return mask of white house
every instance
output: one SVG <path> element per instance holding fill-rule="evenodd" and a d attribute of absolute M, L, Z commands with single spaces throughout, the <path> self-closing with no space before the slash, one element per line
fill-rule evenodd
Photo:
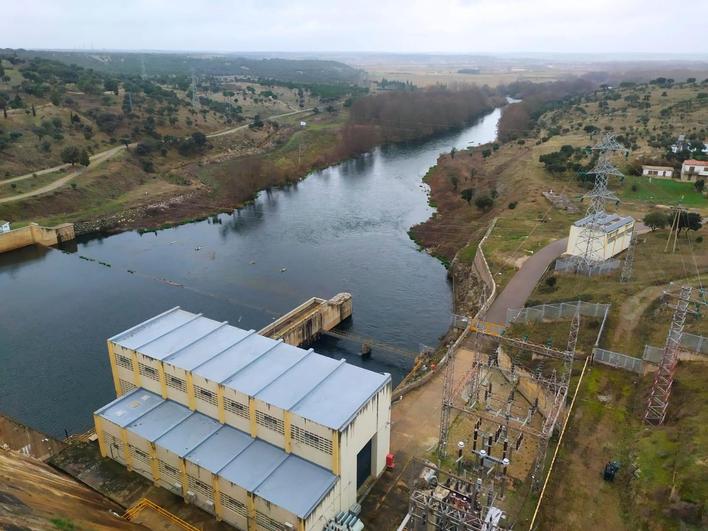
<path fill-rule="evenodd" d="M 681 170 L 681 180 L 684 181 L 694 182 L 699 178 L 704 178 L 708 177 L 708 161 L 701 161 L 692 159 L 688 159 L 683 162 Z"/>
<path fill-rule="evenodd" d="M 642 175 L 645 176 L 661 178 L 673 178 L 673 167 L 662 166 L 642 165 Z"/>
<path fill-rule="evenodd" d="M 11 230 L 9 221 L 3 220 L 0 219 L 0 233 L 8 232 Z"/>
<path fill-rule="evenodd" d="M 591 254 L 594 261 L 605 261 L 626 249 L 629 245 L 634 227 L 635 221 L 632 217 L 613 214 L 603 213 L 599 217 L 587 216 L 577 221 L 571 225 L 566 254 L 576 256 L 583 256 L 586 252 L 589 240 L 583 232 L 587 230 L 591 231 L 593 237 L 591 241 Z"/>

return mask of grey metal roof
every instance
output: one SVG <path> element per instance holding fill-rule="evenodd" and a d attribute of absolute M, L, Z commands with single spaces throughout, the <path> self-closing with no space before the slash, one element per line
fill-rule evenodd
<path fill-rule="evenodd" d="M 195 412 L 167 432 L 156 440 L 155 444 L 183 457 L 219 429 L 221 425 L 218 421 L 200 413 Z"/>
<path fill-rule="evenodd" d="M 330 358 L 313 354 L 304 358 L 299 362 L 280 375 L 261 391 L 256 394 L 256 398 L 286 410 L 292 408 L 295 404 L 316 387 L 342 365 L 344 361 L 339 362 Z M 300 385 L 287 385 L 291 381 L 296 382 Z"/>
<path fill-rule="evenodd" d="M 181 324 L 163 335 L 148 342 L 136 348 L 140 353 L 156 359 L 161 360 L 202 338 L 208 335 L 226 324 L 217 322 L 213 320 L 199 316 L 197 316 L 192 319 Z"/>
<path fill-rule="evenodd" d="M 185 311 L 177 307 L 111 338 L 115 343 L 205 378 L 284 409 L 289 409 L 301 404 L 297 409 L 299 415 L 334 429 L 342 429 L 372 396 L 372 389 L 379 389 L 390 380 L 390 376 L 354 367 L 310 351 L 284 344 L 281 340 L 276 340 L 250 332 Z M 314 393 L 317 399 L 307 399 Z M 347 377 L 337 376 L 342 371 Z M 337 383 L 328 384 L 330 379 Z"/>
<path fill-rule="evenodd" d="M 320 502 L 331 490 L 337 479 L 332 473 L 318 466 L 314 466 L 309 462 L 295 455 L 291 455 L 254 490 L 256 495 L 295 514 L 301 518 L 307 518 Z"/>
<path fill-rule="evenodd" d="M 279 448 L 259 439 L 253 439 L 252 443 L 225 467 L 221 471 L 219 475 L 223 478 L 240 486 L 251 493 L 258 487 L 289 455 Z M 300 488 L 297 478 L 293 478 L 293 490 Z"/>
<path fill-rule="evenodd" d="M 135 433 L 148 441 L 153 442 L 175 426 L 187 418 L 192 413 L 189 409 L 173 401 L 163 401 L 160 405 L 145 414 L 126 427 L 130 431 Z"/>
<path fill-rule="evenodd" d="M 154 408 L 160 405 L 163 401 L 161 397 L 142 388 L 138 388 L 118 398 L 96 411 L 95 414 L 101 416 L 122 428 L 126 426 Z"/>
<path fill-rule="evenodd" d="M 238 390 L 250 396 L 254 396 L 286 371 L 312 354 L 312 351 L 307 351 L 282 343 L 281 345 L 271 350 L 224 382 L 225 386 Z"/>
<path fill-rule="evenodd" d="M 223 468 L 237 455 L 253 442 L 253 438 L 248 434 L 228 425 L 222 425 L 217 431 L 203 441 L 199 445 L 186 455 L 186 459 L 195 464 L 213 473 L 218 473 Z"/>
<path fill-rule="evenodd" d="M 162 335 L 180 325 L 192 319 L 195 314 L 181 310 L 178 306 L 167 311 L 108 339 L 125 348 L 134 349 Z"/>
<path fill-rule="evenodd" d="M 391 380 L 390 375 L 379 374 L 348 364 L 343 364 L 333 373 L 292 408 L 293 412 L 303 417 L 328 427 L 340 430 L 347 426 L 359 410 L 352 410 L 351 404 L 359 402 L 362 406 L 387 383 Z"/>
<path fill-rule="evenodd" d="M 191 462 L 302 518 L 307 518 L 334 486 L 339 479 L 328 470 L 292 454 L 230 426 L 220 424 L 215 420 L 197 412 L 192 412 L 174 401 L 166 400 L 149 391 L 138 389 L 101 408 L 96 414 L 117 423 L 125 420 L 123 416 L 116 416 L 116 411 L 125 410 L 130 411 L 130 417 L 138 416 L 125 428 L 130 432 L 171 451 Z M 135 402 L 142 404 L 133 409 L 128 408 Z"/>
<path fill-rule="evenodd" d="M 607 233 L 612 232 L 621 227 L 634 222 L 633 218 L 629 216 L 620 216 L 616 214 L 604 213 L 598 216 L 596 215 L 589 215 L 573 223 L 577 227 L 583 227 L 587 225 L 592 225 L 597 230 Z"/>
<path fill-rule="evenodd" d="M 248 331 L 230 326 L 223 326 L 217 328 L 210 333 L 200 338 L 191 344 L 171 354 L 164 359 L 165 362 L 179 367 L 185 370 L 190 371 L 208 361 L 222 352 L 233 346 L 238 342 L 244 339 L 247 335 L 255 333 L 252 329 Z"/>
<path fill-rule="evenodd" d="M 219 354 L 200 366 L 194 369 L 193 372 L 207 379 L 221 383 L 272 348 L 276 347 L 278 342 L 266 337 L 256 334 L 252 334 L 229 349 Z"/>

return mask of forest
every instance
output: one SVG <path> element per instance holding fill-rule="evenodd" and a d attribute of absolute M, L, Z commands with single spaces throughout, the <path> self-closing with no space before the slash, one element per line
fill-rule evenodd
<path fill-rule="evenodd" d="M 364 97 L 354 100 L 351 106 L 349 120 L 342 133 L 342 142 L 344 150 L 353 153 L 365 151 L 378 144 L 420 139 L 455 129 L 460 129 L 494 108 L 504 103 L 504 98 L 485 88 L 473 86 L 458 90 L 437 87 L 423 90 L 381 93 Z"/>

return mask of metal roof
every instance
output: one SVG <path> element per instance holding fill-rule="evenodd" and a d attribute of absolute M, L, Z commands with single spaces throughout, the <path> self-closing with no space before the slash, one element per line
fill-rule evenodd
<path fill-rule="evenodd" d="M 306 518 L 317 507 L 320 502 L 331 490 L 337 479 L 332 473 L 318 466 L 314 466 L 306 460 L 294 455 L 290 455 L 255 490 L 256 495 L 295 514 L 301 518 Z"/>
<path fill-rule="evenodd" d="M 183 457 L 220 428 L 221 424 L 212 418 L 197 412 L 195 412 L 181 422 L 176 426 L 155 441 L 155 444 Z"/>
<path fill-rule="evenodd" d="M 377 393 L 385 382 L 377 381 L 366 377 L 367 370 L 348 364 L 342 364 L 339 368 L 308 394 L 292 408 L 293 412 L 305 418 L 310 419 L 322 425 L 341 430 L 348 425 L 359 410 L 352 411 L 350 405 L 357 401 L 361 401 L 363 407 L 369 399 Z M 361 397 L 367 397 L 363 402 Z"/>
<path fill-rule="evenodd" d="M 163 400 L 161 404 L 136 420 L 125 428 L 134 433 L 151 442 L 155 441 L 189 416 L 191 412 L 189 409 L 175 402 Z"/>
<path fill-rule="evenodd" d="M 117 410 L 128 410 L 135 401 L 144 405 L 136 408 L 138 417 L 126 426 L 126 430 L 173 452 L 191 462 L 292 513 L 303 519 L 308 517 L 337 482 L 338 478 L 328 470 L 285 451 L 260 439 L 256 439 L 232 426 L 224 425 L 198 412 L 193 412 L 171 400 L 164 400 L 155 393 L 140 389 L 121 397 L 95 413 L 113 422 Z"/>
<path fill-rule="evenodd" d="M 225 386 L 239 391 L 249 396 L 254 396 L 261 390 L 290 368 L 312 353 L 312 351 L 306 351 L 282 343 L 254 360 L 247 366 L 236 373 L 224 382 Z"/>
<path fill-rule="evenodd" d="M 239 454 L 225 467 L 218 474 L 223 478 L 239 486 L 252 493 L 288 456 L 283 450 L 260 439 L 253 439 L 251 444 Z M 294 489 L 300 488 L 297 478 L 292 478 Z"/>
<path fill-rule="evenodd" d="M 131 349 L 135 349 L 141 345 L 159 337 L 168 331 L 173 329 L 177 326 L 192 319 L 195 316 L 189 312 L 183 311 L 179 307 L 175 307 L 108 339 L 125 348 Z"/>
<path fill-rule="evenodd" d="M 589 215 L 573 223 L 577 227 L 583 227 L 587 225 L 592 225 L 595 230 L 601 231 L 607 233 L 612 232 L 623 226 L 634 222 L 635 220 L 629 216 L 620 216 L 616 214 L 604 213 L 600 215 Z"/>
<path fill-rule="evenodd" d="M 254 333 L 240 341 L 227 350 L 216 355 L 203 364 L 193 370 L 194 374 L 199 375 L 209 380 L 221 383 L 272 348 L 276 347 L 278 342 L 260 335 Z"/>
<path fill-rule="evenodd" d="M 96 411 L 95 414 L 101 416 L 122 428 L 131 423 L 141 416 L 158 406 L 162 403 L 162 398 L 142 388 L 137 388 L 129 393 L 125 394 Z"/>
<path fill-rule="evenodd" d="M 228 425 L 222 425 L 221 428 L 203 441 L 186 456 L 187 460 L 213 473 L 218 473 L 223 468 L 237 455 L 253 442 L 253 438 L 248 434 Z"/>
<path fill-rule="evenodd" d="M 283 409 L 290 409 L 302 402 L 302 406 L 296 409 L 299 415 L 333 429 L 343 429 L 372 396 L 372 389 L 380 389 L 390 381 L 390 375 L 356 368 L 348 364 L 245 330 L 182 310 L 178 306 L 110 339 L 117 344 L 210 380 Z M 311 394 L 316 394 L 317 399 L 307 400 Z M 331 378 L 335 383 L 327 384 Z"/>
<path fill-rule="evenodd" d="M 161 336 L 137 348 L 140 353 L 156 359 L 161 360 L 173 354 L 210 334 L 226 324 L 217 322 L 200 316 L 198 316 L 184 323 L 183 323 Z"/>
<path fill-rule="evenodd" d="M 185 370 L 190 371 L 213 358 L 218 353 L 227 350 L 243 339 L 248 335 L 256 332 L 252 330 L 247 331 L 229 326 L 218 327 L 218 328 L 187 346 L 173 353 L 164 359 L 165 362 L 179 367 Z M 204 347 L 208 345 L 209 349 Z"/>

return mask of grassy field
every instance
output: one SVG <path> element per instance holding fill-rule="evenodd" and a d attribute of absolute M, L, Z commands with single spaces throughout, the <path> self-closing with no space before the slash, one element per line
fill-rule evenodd
<path fill-rule="evenodd" d="M 619 197 L 624 201 L 637 201 L 649 204 L 672 206 L 680 204 L 686 207 L 694 207 L 702 209 L 708 208 L 708 198 L 695 190 L 693 183 L 662 179 L 653 179 L 649 181 L 647 177 L 630 176 L 625 178 L 624 182 L 619 190 Z"/>

